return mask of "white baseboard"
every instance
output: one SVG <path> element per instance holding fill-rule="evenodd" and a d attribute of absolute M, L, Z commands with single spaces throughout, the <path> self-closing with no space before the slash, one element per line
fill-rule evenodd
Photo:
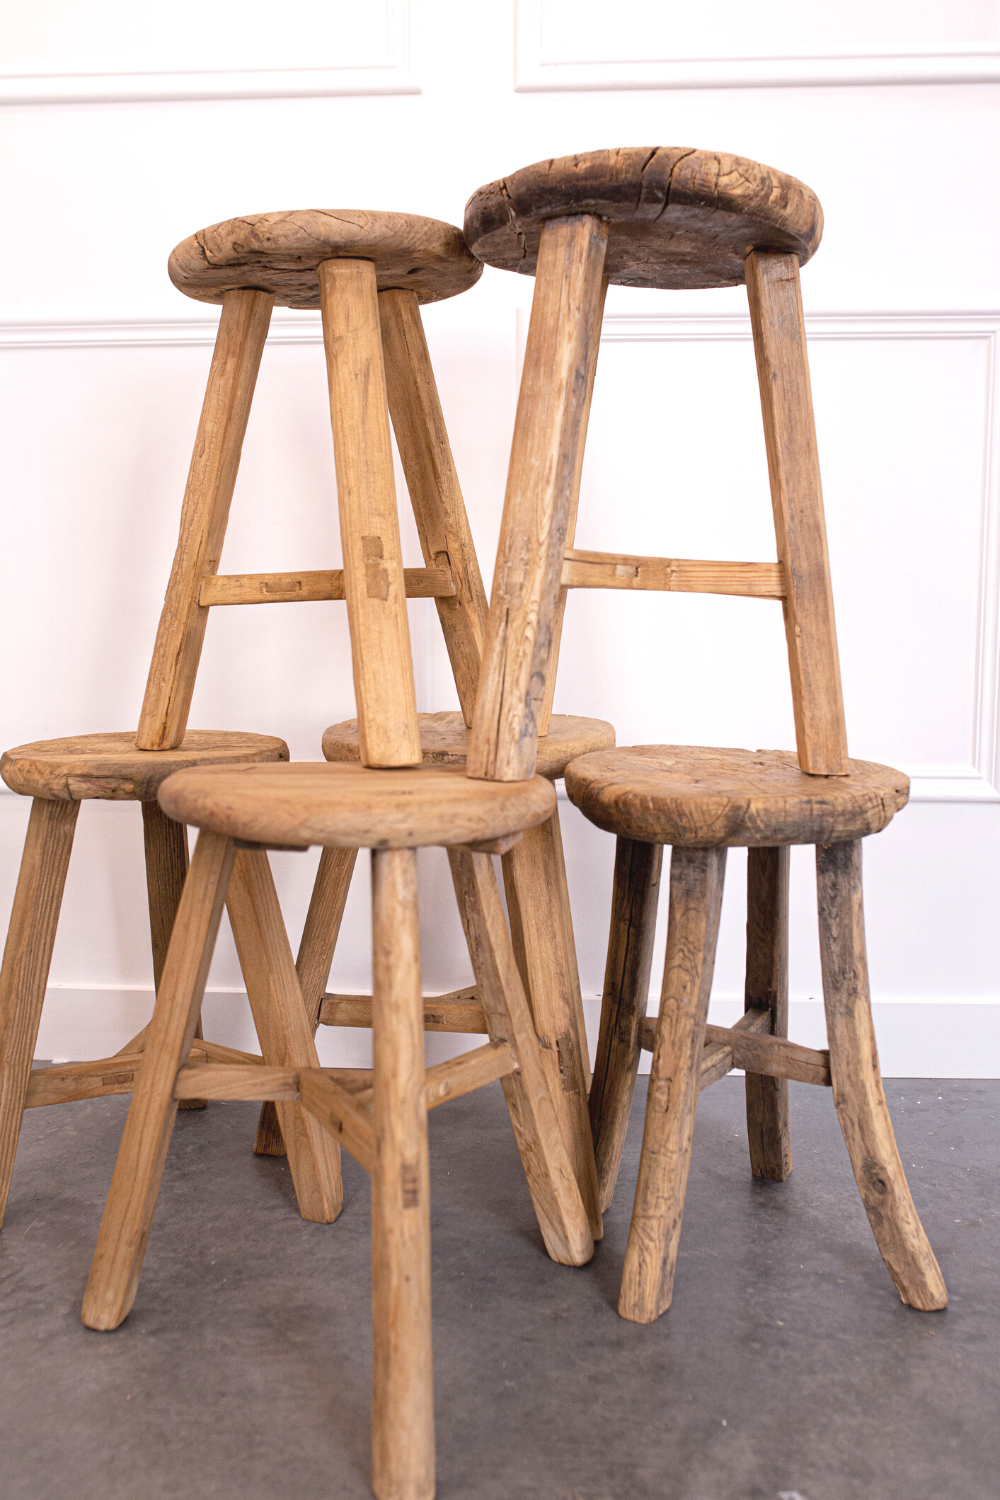
<path fill-rule="evenodd" d="M 883 1074 L 890 1077 L 1000 1077 L 1000 998 L 978 1001 L 902 998 L 872 1002 Z M 149 1021 L 153 1001 L 152 988 L 54 985 L 47 992 L 36 1053 L 41 1058 L 84 1060 L 112 1055 Z M 245 993 L 240 990 L 206 990 L 203 1014 L 206 1035 L 220 1043 L 250 1051 L 259 1051 Z M 320 1028 L 317 1041 L 321 1062 L 328 1066 L 371 1066 L 370 1032 L 352 1028 Z M 813 1047 L 826 1046 L 822 1000 L 803 996 L 790 1000 L 790 1033 L 794 1040 Z M 438 1062 L 478 1044 L 475 1038 L 439 1033 L 428 1035 L 428 1062 Z M 721 996 L 712 1001 L 710 1016 L 715 1024 L 732 1025 L 742 1010 L 742 999 Z M 599 997 L 584 1000 L 592 1051 L 597 1039 L 600 1009 Z M 643 1053 L 641 1072 L 648 1072 L 650 1055 Z"/>

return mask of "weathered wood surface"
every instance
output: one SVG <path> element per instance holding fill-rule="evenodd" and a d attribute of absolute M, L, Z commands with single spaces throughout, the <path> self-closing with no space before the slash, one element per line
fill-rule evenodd
<path fill-rule="evenodd" d="M 222 298 L 223 308 L 183 503 L 178 541 L 159 624 L 135 743 L 141 750 L 166 750 L 183 742 L 209 612 L 198 601 L 204 576 L 217 572 L 249 414 L 274 299 L 268 293 L 255 289 L 230 291 Z"/>
<path fill-rule="evenodd" d="M 211 827 L 248 841 L 297 847 L 319 844 L 342 848 L 468 845 L 516 833 L 548 819 L 556 803 L 553 785 L 540 776 L 518 783 L 472 781 L 459 767 L 429 766 L 403 770 L 375 770 L 359 765 L 297 762 L 281 767 L 250 766 L 219 776 L 210 771 L 189 771 L 171 779 L 161 788 L 160 803 L 171 817 L 201 827 Z M 281 770 L 285 775 L 258 774 Z"/>
<path fill-rule="evenodd" d="M 755 252 L 747 256 L 747 286 L 761 400 L 778 556 L 786 578 L 784 612 L 799 763 L 804 771 L 817 775 L 845 775 L 849 764 L 821 484 L 797 260 L 795 254 L 762 254 Z"/>
<path fill-rule="evenodd" d="M 599 1037 L 589 1102 L 589 1112 L 597 1166 L 601 1211 L 607 1211 L 613 1198 L 633 1097 L 640 1055 L 639 1026 L 646 1014 L 662 861 L 661 845 L 618 839 L 616 852 L 611 919 L 604 983 Z"/>
<path fill-rule="evenodd" d="M 621 1316 L 642 1323 L 653 1321 L 670 1305 L 691 1154 L 722 895 L 726 855 L 725 849 L 691 850 L 674 848 L 671 855 L 670 898 L 666 957 L 655 1048 L 652 1058 L 641 1157 L 618 1307 Z"/>
<path fill-rule="evenodd" d="M 947 1288 L 915 1208 L 897 1147 L 883 1089 L 871 1013 L 862 900 L 862 850 L 859 842 L 816 848 L 820 946 L 834 1100 L 855 1177 L 878 1248 L 904 1303 L 925 1311 L 941 1309 L 947 1304 Z"/>
<path fill-rule="evenodd" d="M 611 748 L 615 743 L 615 729 L 608 721 L 566 715 L 552 715 L 547 734 L 539 739 L 535 773 L 551 780 L 559 779 L 572 759 L 595 750 Z M 466 765 L 470 734 L 460 713 L 444 711 L 417 715 L 424 764 Z M 329 727 L 324 733 L 322 742 L 323 754 L 329 762 L 357 761 L 359 757 L 357 720 L 349 720 Z"/>
<path fill-rule="evenodd" d="M 370 1114 L 365 1104 L 358 1101 L 353 1092 L 321 1070 L 299 1073 L 299 1098 L 301 1105 L 322 1128 L 332 1135 L 335 1141 L 349 1151 L 370 1175 L 373 1171 L 375 1159 L 374 1133 Z"/>
<path fill-rule="evenodd" d="M 37 799 L 32 804 L 0 973 L 0 1225 L 3 1221 L 31 1072 L 63 892 L 80 803 Z"/>
<path fill-rule="evenodd" d="M 477 190 L 466 205 L 465 236 L 474 254 L 491 266 L 534 275 L 544 223 L 565 214 L 596 215 L 611 224 L 606 271 L 611 283 L 638 286 L 684 288 L 735 285 L 744 282 L 744 258 L 753 247 L 791 252 L 804 264 L 816 250 L 822 234 L 822 211 L 814 193 L 796 178 L 736 155 L 677 147 L 635 147 L 591 152 L 537 162 Z"/>
<path fill-rule="evenodd" d="M 794 754 L 775 750 L 755 751 L 647 745 L 622 748 L 580 757 L 567 767 L 565 781 L 570 800 L 596 825 L 619 836 L 680 847 L 759 846 L 825 843 L 856 839 L 883 829 L 908 800 L 909 780 L 902 772 L 873 763 L 851 760 L 844 776 L 821 778 L 801 772 Z"/>
<path fill-rule="evenodd" d="M 561 578 L 562 588 L 614 589 L 689 592 L 744 596 L 779 600 L 785 597 L 786 586 L 782 564 L 689 560 L 616 554 L 569 549 L 565 552 Z"/>
<path fill-rule="evenodd" d="M 419 764 L 421 757 L 407 615 L 374 263 L 369 260 L 324 260 L 319 272 L 346 595 L 363 764 L 392 768 Z"/>
<path fill-rule="evenodd" d="M 133 732 L 85 735 L 30 743 L 8 750 L 0 761 L 0 774 L 11 789 L 19 794 L 63 801 L 100 800 L 155 800 L 160 784 L 176 770 L 206 764 L 239 765 L 250 762 L 288 761 L 289 751 L 284 741 L 272 736 L 226 731 L 189 731 L 178 748 L 162 751 L 137 750 Z"/>
<path fill-rule="evenodd" d="M 372 262 L 379 291 L 399 287 L 415 293 L 419 303 L 441 300 L 465 291 L 479 279 L 483 268 L 470 252 L 456 226 L 418 215 L 360 210 L 300 210 L 245 215 L 202 229 L 177 245 L 169 258 L 168 271 L 173 284 L 185 294 L 205 302 L 220 302 L 232 287 L 264 287 L 281 307 L 319 308 L 320 302 L 317 267 L 333 256 Z"/>
<path fill-rule="evenodd" d="M 167 817 L 154 799 L 142 802 L 145 865 L 154 977 L 154 990 L 158 988 L 176 914 L 180 901 L 189 861 L 188 854 L 187 829 Z M 191 1098 L 180 1104 L 182 1109 L 196 1109 L 205 1107 L 204 1099 Z M 196 1039 L 202 1036 L 200 1018 L 195 1031 Z"/>
<path fill-rule="evenodd" d="M 426 567 L 447 572 L 451 585 L 450 598 L 439 592 L 438 613 L 465 722 L 471 725 L 485 635 L 488 603 L 445 424 L 416 296 L 413 291 L 381 291 L 378 301 L 385 365 L 388 404 Z"/>
<path fill-rule="evenodd" d="M 343 570 L 321 570 L 292 573 L 267 573 L 211 576 L 203 580 L 198 600 L 203 607 L 258 604 L 274 602 L 303 602 L 327 600 L 342 600 L 346 599 Z M 404 591 L 408 598 L 455 598 L 457 588 L 447 567 L 403 569 Z"/>
<path fill-rule="evenodd" d="M 467 762 L 470 777 L 502 781 L 524 780 L 534 770 L 568 522 L 579 466 L 582 462 L 589 408 L 589 376 L 600 331 L 607 225 L 596 217 L 584 215 L 548 224 L 543 237 L 520 389 L 481 677 Z"/>
<path fill-rule="evenodd" d="M 832 1083 L 828 1051 L 809 1048 L 780 1037 L 710 1025 L 706 1026 L 706 1044 L 727 1046 L 731 1053 L 730 1067 L 778 1079 L 789 1079 L 827 1087 Z"/>
<path fill-rule="evenodd" d="M 439 1031 L 471 1034 L 486 1033 L 487 1027 L 475 985 L 439 996 L 424 999 L 424 1031 Z M 368 995 L 347 995 L 323 994 L 318 1024 L 370 1028 L 372 1024 L 372 997 Z"/>
<path fill-rule="evenodd" d="M 453 1059 L 434 1065 L 426 1070 L 424 1095 L 426 1107 L 430 1109 L 475 1090 L 517 1071 L 519 1066 L 516 1054 L 508 1042 L 491 1041 L 485 1045 Z"/>
<path fill-rule="evenodd" d="M 748 852 L 745 999 L 746 1014 L 759 1014 L 767 1018 L 767 1031 L 775 1037 L 788 1037 L 788 919 L 790 850 L 786 847 L 753 849 Z M 790 1131 L 787 1079 L 748 1069 L 745 1081 L 746 1114 L 752 1175 L 775 1181 L 787 1180 L 793 1165 Z"/>

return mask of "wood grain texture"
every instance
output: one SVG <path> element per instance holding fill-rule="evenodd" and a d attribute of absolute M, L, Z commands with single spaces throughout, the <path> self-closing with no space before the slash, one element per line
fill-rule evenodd
<path fill-rule="evenodd" d="M 883 829 L 908 800 L 909 780 L 902 772 L 873 763 L 851 760 L 844 776 L 824 778 L 802 773 L 793 754 L 782 751 L 663 746 L 632 746 L 580 757 L 569 764 L 564 778 L 569 799 L 597 826 L 626 838 L 693 848 L 836 842 L 860 838 Z"/>
<path fill-rule="evenodd" d="M 177 1108 L 173 1093 L 177 1073 L 190 1052 L 235 853 L 231 840 L 204 832 L 199 838 L 187 878 L 148 1033 L 148 1039 L 118 1153 L 85 1294 L 82 1315 L 85 1326 L 104 1331 L 118 1327 L 131 1308 L 136 1293 Z"/>
<path fill-rule="evenodd" d="M 416 294 L 411 291 L 394 290 L 381 292 L 378 299 L 389 409 L 427 570 L 446 571 L 453 585 L 450 598 L 439 594 L 437 607 L 465 723 L 471 725 L 485 635 L 488 604 L 429 355 Z"/>
<path fill-rule="evenodd" d="M 346 599 L 343 570 L 321 570 L 279 574 L 271 573 L 210 576 L 202 581 L 198 602 L 204 607 L 230 606 L 282 602 L 305 602 L 327 600 L 342 600 Z M 455 584 L 448 568 L 403 569 L 404 591 L 408 598 L 454 598 L 456 594 Z"/>
<path fill-rule="evenodd" d="M 155 642 L 135 745 L 142 750 L 165 750 L 181 745 L 184 737 L 209 612 L 198 602 L 203 577 L 217 572 L 249 414 L 273 303 L 271 295 L 260 290 L 237 290 L 226 293 L 183 503 L 178 541 Z"/>
<path fill-rule="evenodd" d="M 425 1095 L 426 1106 L 429 1110 L 517 1071 L 519 1066 L 516 1054 L 508 1042 L 491 1041 L 456 1058 L 434 1065 L 426 1070 Z"/>
<path fill-rule="evenodd" d="M 566 214 L 592 214 L 611 222 L 606 272 L 611 283 L 635 286 L 685 288 L 736 285 L 744 281 L 744 258 L 754 248 L 788 251 L 804 264 L 819 245 L 823 222 L 820 204 L 810 189 L 789 175 L 732 154 L 677 147 L 637 147 L 584 153 L 538 162 L 476 190 L 465 208 L 465 236 L 474 254 L 489 265 L 534 275 L 545 222 Z"/>
<path fill-rule="evenodd" d="M 563 588 L 588 588 L 709 593 L 783 600 L 787 588 L 781 563 L 759 563 L 687 560 L 594 552 L 568 548 L 564 556 L 561 580 Z"/>
<path fill-rule="evenodd" d="M 517 1056 L 520 1070 L 503 1078 L 503 1086 L 518 1147 L 546 1249 L 552 1259 L 564 1264 L 581 1265 L 593 1256 L 594 1240 L 553 1097 L 561 1085 L 556 1056 L 539 1045 L 504 917 L 490 856 L 450 849 L 449 858 L 461 918 L 491 1041 L 510 1042 Z"/>
<path fill-rule="evenodd" d="M 265 1064 L 277 1067 L 316 1068 L 320 1067 L 313 1037 L 315 1009 L 307 1013 L 265 851 L 238 850 L 226 904 Z M 337 1218 L 343 1203 L 339 1150 L 309 1113 L 293 1104 L 279 1103 L 276 1111 L 302 1218 L 326 1224 Z"/>
<path fill-rule="evenodd" d="M 787 847 L 755 848 L 748 852 L 745 997 L 745 1012 L 762 1011 L 768 1016 L 768 1032 L 775 1037 L 788 1037 L 788 941 L 789 851 Z M 790 1134 L 788 1087 L 786 1079 L 748 1071 L 745 1081 L 746 1114 L 752 1175 L 770 1180 L 783 1182 L 791 1174 L 793 1162 Z"/>
<path fill-rule="evenodd" d="M 63 893 L 80 803 L 35 799 L 31 809 L 0 973 L 0 1226 L 4 1216 L 28 1088 Z"/>
<path fill-rule="evenodd" d="M 821 1086 L 831 1086 L 829 1054 L 826 1050 L 813 1049 L 794 1043 L 782 1037 L 710 1025 L 706 1026 L 706 1046 L 724 1046 L 730 1051 L 730 1067 L 745 1069 L 748 1075 L 757 1074 L 765 1076 L 770 1080 L 794 1080 Z"/>
<path fill-rule="evenodd" d="M 187 829 L 166 817 L 155 800 L 146 800 L 142 804 L 146 877 L 154 976 L 154 989 L 158 988 L 176 914 L 180 901 L 188 866 Z M 189 1098 L 179 1106 L 184 1109 L 205 1108 L 205 1099 Z M 202 1035 L 200 1018 L 195 1033 L 196 1039 Z"/>
<path fill-rule="evenodd" d="M 299 1097 L 302 1108 L 333 1138 L 334 1142 L 348 1150 L 370 1175 L 375 1165 L 375 1138 L 370 1113 L 366 1105 L 358 1100 L 354 1093 L 321 1069 L 299 1073 Z"/>
<path fill-rule="evenodd" d="M 630 1113 L 640 1055 L 639 1022 L 646 1016 L 663 850 L 661 845 L 618 839 L 616 850 L 611 919 L 604 982 L 599 1037 L 589 1101 L 589 1111 L 597 1168 L 601 1211 L 606 1212 L 612 1202 Z"/>
<path fill-rule="evenodd" d="M 503 870 L 515 950 L 520 942 L 523 952 L 521 968 L 534 1022 L 546 1059 L 552 1058 L 558 1066 L 558 1086 L 550 1091 L 595 1241 L 603 1235 L 594 1152 L 588 1112 L 588 1079 L 585 1058 L 585 1030 L 571 921 L 557 873 L 562 863 L 562 848 L 555 812 L 549 820 L 526 832 L 516 846 L 503 856 Z"/>
<path fill-rule="evenodd" d="M 784 610 L 799 763 L 804 771 L 817 775 L 845 775 L 848 769 L 847 743 L 821 484 L 797 260 L 794 254 L 754 254 L 747 257 L 747 287 L 762 408 L 777 548 L 786 583 Z"/>
<path fill-rule="evenodd" d="M 816 848 L 821 961 L 834 1100 L 854 1173 L 876 1243 L 904 1303 L 924 1311 L 939 1310 L 947 1304 L 947 1291 L 938 1265 L 917 1214 L 901 1162 L 883 1090 L 870 1005 L 862 897 L 862 852 L 860 842 Z"/>
<path fill-rule="evenodd" d="M 239 765 L 249 762 L 287 761 L 289 752 L 286 743 L 276 737 L 228 731 L 188 731 L 178 747 L 164 751 L 137 751 L 133 732 L 84 735 L 30 743 L 8 750 L 0 761 L 0 774 L 8 786 L 18 794 L 66 801 L 97 800 L 154 800 L 161 782 L 178 769 L 205 764 Z"/>
<path fill-rule="evenodd" d="M 391 768 L 419 764 L 421 758 L 407 616 L 374 264 L 365 260 L 326 260 L 319 271 L 346 594 L 363 764 Z"/>
<path fill-rule="evenodd" d="M 570 510 L 585 443 L 593 346 L 599 340 L 607 227 L 599 218 L 584 215 L 547 224 L 543 235 L 517 410 L 481 677 L 467 762 L 469 776 L 486 780 L 517 781 L 532 775 L 536 759 L 539 719 L 545 701 L 549 659 Z"/>
<path fill-rule="evenodd" d="M 607 721 L 567 715 L 552 715 L 547 734 L 539 739 L 535 773 L 554 781 L 562 776 L 570 760 L 594 750 L 612 748 L 615 743 L 615 729 Z M 470 734 L 461 713 L 445 711 L 417 716 L 424 764 L 464 766 L 467 758 Z M 327 760 L 335 762 L 359 760 L 357 720 L 350 720 L 329 727 L 324 733 L 322 742 L 323 754 Z"/>
<path fill-rule="evenodd" d="M 726 858 L 725 849 L 691 850 L 674 848 L 671 855 L 670 898 L 666 957 L 655 1048 L 652 1059 L 641 1156 L 618 1307 L 620 1316 L 643 1324 L 655 1319 L 670 1305 L 693 1138 L 708 1006 L 710 997 Z"/>
<path fill-rule="evenodd" d="M 372 1483 L 377 1500 L 432 1500 L 435 1458 L 431 1321 L 430 1197 L 416 858 L 413 850 L 374 851 L 372 857 L 373 927 L 373 1118 L 375 1157 L 372 1179 L 372 1294 L 373 1328 Z"/>
<path fill-rule="evenodd" d="M 424 1030 L 471 1034 L 486 1033 L 487 1027 L 475 986 L 424 1000 Z M 349 996 L 328 994 L 322 997 L 319 1024 L 370 1028 L 372 1024 L 372 997 L 364 995 Z"/>
<path fill-rule="evenodd" d="M 209 771 L 187 771 L 169 779 L 160 790 L 160 802 L 169 815 L 196 826 L 210 826 L 251 842 L 303 847 L 316 844 L 345 848 L 446 846 L 471 844 L 518 833 L 548 819 L 556 803 L 553 784 L 539 776 L 520 783 L 480 782 L 468 779 L 460 766 L 427 766 L 404 770 L 374 770 L 360 765 L 298 762 L 281 767 L 248 766 L 220 776 Z M 266 771 L 288 773 L 281 775 L 256 775 Z"/>
<path fill-rule="evenodd" d="M 205 302 L 220 302 L 233 287 L 264 287 L 281 307 L 319 308 L 318 265 L 334 256 L 372 262 L 379 291 L 400 287 L 414 293 L 420 303 L 441 300 L 465 291 L 479 279 L 483 267 L 470 253 L 459 229 L 449 224 L 417 215 L 359 210 L 302 210 L 246 215 L 205 228 L 180 243 L 169 257 L 168 272 L 174 285 L 185 294 Z"/>

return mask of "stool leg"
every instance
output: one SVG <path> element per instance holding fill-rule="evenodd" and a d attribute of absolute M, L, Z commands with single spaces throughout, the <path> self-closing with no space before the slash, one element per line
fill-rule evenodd
<path fill-rule="evenodd" d="M 296 970 L 307 1012 L 312 1021 L 315 1035 L 323 993 L 327 984 L 357 856 L 357 850 L 323 848 L 296 960 Z M 286 1152 L 274 1103 L 269 1100 L 262 1105 L 254 1146 L 254 1153 L 284 1157 Z"/>
<path fill-rule="evenodd" d="M 490 856 L 450 848 L 449 857 L 459 908 L 490 1039 L 508 1041 L 517 1053 L 520 1069 L 502 1080 L 512 1124 L 546 1249 L 553 1261 L 574 1266 L 586 1263 L 593 1256 L 593 1237 L 555 1105 L 556 1091 L 562 1091 L 555 1049 L 545 1049 L 537 1037 L 504 917 Z"/>
<path fill-rule="evenodd" d="M 637 1322 L 650 1323 L 670 1306 L 699 1092 L 700 1068 L 718 932 L 727 849 L 693 850 L 674 848 L 671 856 L 669 918 L 663 986 L 651 1071 L 639 1172 L 618 1307 L 621 1316 Z"/>
<path fill-rule="evenodd" d="M 86 1326 L 98 1330 L 114 1329 L 127 1317 L 136 1293 L 177 1108 L 173 1095 L 177 1073 L 189 1054 L 236 850 L 230 839 L 204 830 L 199 836 L 175 922 L 144 1052 L 143 1064 L 137 1078 L 104 1211 L 83 1304 L 82 1317 Z"/>
<path fill-rule="evenodd" d="M 946 1307 L 948 1290 L 915 1209 L 896 1144 L 883 1089 L 871 1014 L 863 915 L 861 841 L 816 847 L 822 973 L 834 1100 L 851 1163 L 876 1243 L 904 1303 L 926 1312 Z"/>
<path fill-rule="evenodd" d="M 591 1127 L 596 1156 L 601 1210 L 607 1212 L 613 1197 L 630 1114 L 641 1051 L 638 1034 L 639 1024 L 646 1014 L 662 861 L 662 846 L 621 838 L 617 839 L 611 921 L 597 1053 L 589 1103 Z"/>
<path fill-rule="evenodd" d="M 530 1000 L 536 1033 L 554 1047 L 559 1070 L 559 1088 L 552 1096 L 595 1240 L 603 1233 L 598 1197 L 596 1169 L 589 1119 L 584 1056 L 581 1049 L 582 1010 L 568 908 L 564 903 L 560 872 L 562 849 L 555 814 L 545 823 L 525 832 L 521 840 L 503 857 L 503 870 L 508 892 L 508 908 L 517 910 L 517 924 L 523 944 L 525 987 Z"/>
<path fill-rule="evenodd" d="M 35 798 L 32 805 L 0 975 L 0 1226 L 5 1212 L 66 877 L 80 804 L 76 801 L 58 801 Z"/>
<path fill-rule="evenodd" d="M 430 1193 L 425 1094 L 424 1037 L 415 849 L 372 851 L 373 924 L 373 1119 L 376 1161 L 372 1177 L 373 1403 L 372 1410 L 373 1490 L 379 1500 L 431 1500 L 435 1487 L 430 1247 Z"/>
<path fill-rule="evenodd" d="M 146 875 L 154 976 L 154 986 L 158 989 L 172 929 L 182 892 L 188 866 L 187 828 L 169 818 L 154 799 L 142 802 Z M 187 1099 L 179 1102 L 179 1109 L 186 1110 L 207 1108 L 207 1100 Z M 200 1016 L 194 1033 L 198 1039 L 203 1035 Z"/>
<path fill-rule="evenodd" d="M 237 853 L 228 895 L 229 915 L 265 1064 L 282 1067 L 319 1068 L 313 1034 L 313 1015 L 306 1011 L 266 853 L 263 849 L 242 849 Z M 339 1145 L 313 1116 L 296 1103 L 278 1103 L 277 1113 L 302 1218 L 313 1222 L 330 1223 L 340 1214 L 343 1200 Z"/>
<path fill-rule="evenodd" d="M 747 926 L 747 950 L 744 1010 L 770 1010 L 772 1036 L 788 1037 L 788 915 L 789 849 L 785 847 L 748 849 Z M 747 1073 L 745 1080 L 746 1112 L 751 1165 L 753 1176 L 783 1182 L 792 1172 L 787 1079 Z"/>

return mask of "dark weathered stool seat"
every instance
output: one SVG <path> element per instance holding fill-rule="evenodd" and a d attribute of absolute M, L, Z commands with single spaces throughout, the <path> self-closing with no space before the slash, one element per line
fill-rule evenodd
<path fill-rule="evenodd" d="M 751 250 L 794 253 L 802 265 L 814 254 L 822 236 L 823 216 L 816 194 L 794 177 L 740 156 L 678 147 L 635 147 L 585 153 L 536 163 L 477 190 L 466 207 L 465 235 L 473 254 L 492 266 L 534 275 L 544 223 L 564 215 L 593 214 L 610 224 L 604 274 L 610 283 L 659 288 L 700 288 L 744 284 L 744 260 Z"/>
<path fill-rule="evenodd" d="M 608 750 L 615 745 L 615 730 L 609 722 L 585 717 L 553 714 L 546 735 L 539 739 L 536 772 L 551 781 L 562 777 L 570 761 L 594 751 Z M 465 765 L 470 734 L 460 713 L 453 712 L 417 715 L 425 765 Z M 350 720 L 329 727 L 324 733 L 322 743 L 323 754 L 329 762 L 350 762 L 359 760 L 358 720 Z"/>
<path fill-rule="evenodd" d="M 174 249 L 168 261 L 168 272 L 176 288 L 198 300 L 220 304 L 228 291 L 251 288 L 273 294 L 276 304 L 296 308 L 320 308 L 319 264 L 332 259 L 364 260 L 374 263 L 377 292 L 395 289 L 414 292 L 420 304 L 442 300 L 469 289 L 482 275 L 482 265 L 469 251 L 457 227 L 422 216 L 389 212 L 312 209 L 247 215 L 216 224 L 191 235 Z"/>
<path fill-rule="evenodd" d="M 908 800 L 909 780 L 906 774 L 878 764 L 850 759 L 847 776 L 820 778 L 802 773 L 793 753 L 775 750 L 756 751 L 652 745 L 598 752 L 575 759 L 565 770 L 568 798 L 598 827 L 627 839 L 695 849 L 810 844 L 825 845 L 858 839 L 882 830 Z"/>
<path fill-rule="evenodd" d="M 173 749 L 157 751 L 137 750 L 134 732 L 95 734 L 29 743 L 6 751 L 0 761 L 0 777 L 17 794 L 61 801 L 104 800 L 155 800 L 161 782 L 180 769 L 207 764 L 230 766 L 242 763 L 288 761 L 289 751 L 283 739 L 241 731 L 187 731 L 181 744 Z"/>

